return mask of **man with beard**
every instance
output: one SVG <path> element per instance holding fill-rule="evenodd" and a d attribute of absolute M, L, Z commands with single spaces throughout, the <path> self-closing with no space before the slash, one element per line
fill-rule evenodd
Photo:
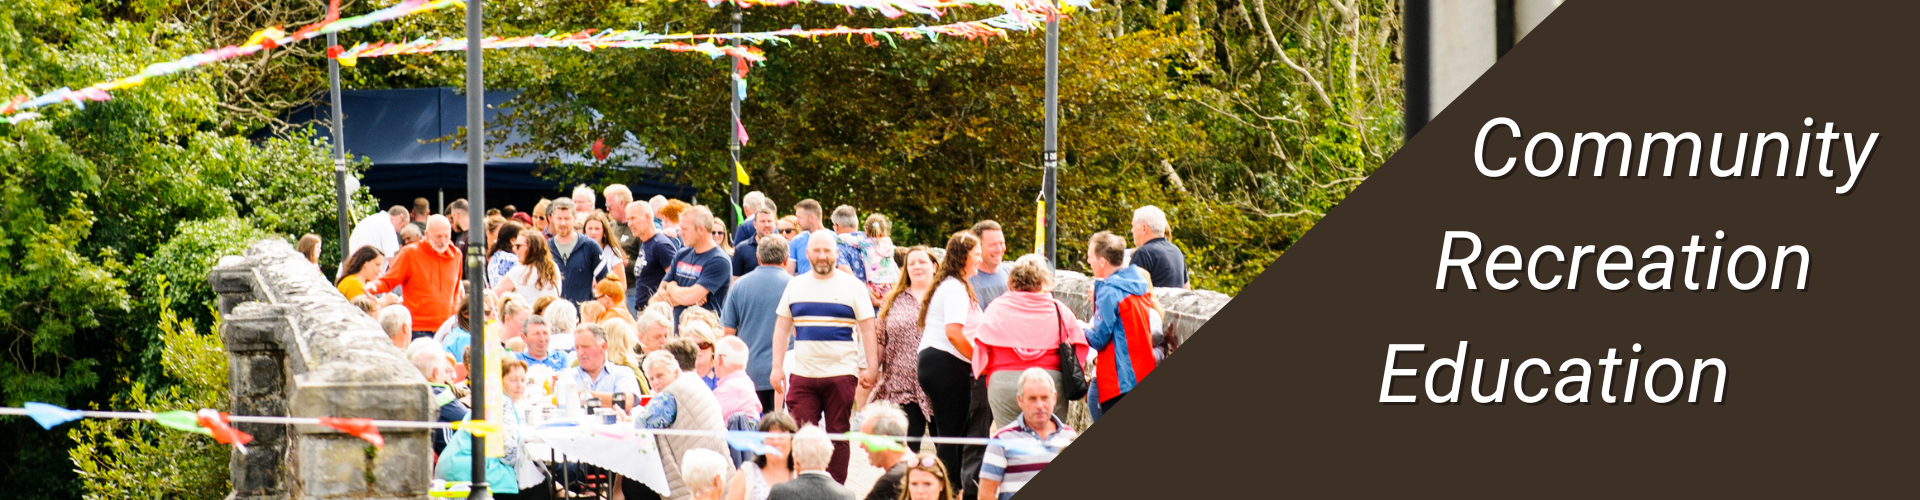
<path fill-rule="evenodd" d="M 829 433 L 844 433 L 850 430 L 851 411 L 855 401 L 856 385 L 871 387 L 878 378 L 879 354 L 877 339 L 873 334 L 874 312 L 870 296 L 863 282 L 848 274 L 835 272 L 839 249 L 831 231 L 818 230 L 809 237 L 806 253 L 811 265 L 809 272 L 791 279 L 777 308 L 772 353 L 785 353 L 790 340 L 794 341 L 794 366 L 785 366 L 782 357 L 774 356 L 769 381 L 777 391 L 790 382 L 786 398 L 790 414 L 800 423 L 822 425 Z M 840 483 L 846 480 L 850 448 L 846 441 L 835 441 L 828 471 Z"/>

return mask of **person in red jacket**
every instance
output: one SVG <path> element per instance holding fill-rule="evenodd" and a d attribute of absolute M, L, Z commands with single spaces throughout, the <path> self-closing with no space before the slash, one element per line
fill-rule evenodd
<path fill-rule="evenodd" d="M 1125 242 L 1112 233 L 1103 231 L 1094 235 L 1089 242 L 1088 263 L 1097 281 L 1089 292 L 1089 300 L 1094 306 L 1092 324 L 1086 334 L 1088 344 L 1099 352 L 1096 365 L 1095 385 L 1089 393 L 1097 401 L 1095 417 L 1110 410 L 1157 366 L 1153 353 L 1152 326 L 1153 307 L 1149 277 L 1136 266 L 1123 266 Z"/>
<path fill-rule="evenodd" d="M 434 335 L 434 330 L 454 313 L 454 303 L 461 280 L 461 264 L 458 251 L 451 242 L 452 223 L 444 216 L 435 215 L 428 218 L 426 236 L 422 241 L 402 248 L 392 262 L 387 272 L 366 286 L 369 293 L 384 293 L 396 288 L 403 288 L 404 304 L 411 313 L 413 328 L 429 328 L 424 331 L 416 330 L 411 333 L 414 338 Z"/>

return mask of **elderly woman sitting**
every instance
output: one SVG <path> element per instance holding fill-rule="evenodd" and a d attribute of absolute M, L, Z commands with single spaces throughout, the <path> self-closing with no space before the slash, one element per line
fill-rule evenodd
<path fill-rule="evenodd" d="M 977 334 L 973 339 L 972 371 L 976 377 L 987 377 L 989 402 L 994 418 L 993 428 L 998 429 L 1020 418 L 1021 410 L 1017 402 L 1021 372 L 1029 368 L 1039 368 L 1054 378 L 1055 386 L 1061 386 L 1058 350 L 1062 344 L 1072 345 L 1079 360 L 1089 359 L 1091 350 L 1073 312 L 1065 305 L 1051 296 L 1052 272 L 1045 260 L 1036 255 L 1029 255 L 1018 260 L 1009 274 L 1008 283 L 1010 290 L 993 301 L 985 310 Z M 1065 418 L 1067 406 L 1066 398 L 1060 398 L 1055 408 L 1055 414 Z"/>

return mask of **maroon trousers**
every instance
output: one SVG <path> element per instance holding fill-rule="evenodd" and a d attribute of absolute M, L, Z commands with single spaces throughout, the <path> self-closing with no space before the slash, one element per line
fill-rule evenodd
<path fill-rule="evenodd" d="M 794 375 L 789 377 L 790 386 L 786 398 L 788 410 L 798 423 L 819 425 L 829 434 L 843 434 L 851 430 L 850 426 L 858 379 L 853 375 L 822 378 L 813 378 Z M 837 482 L 845 483 L 849 467 L 850 447 L 847 441 L 835 440 L 828 471 Z"/>

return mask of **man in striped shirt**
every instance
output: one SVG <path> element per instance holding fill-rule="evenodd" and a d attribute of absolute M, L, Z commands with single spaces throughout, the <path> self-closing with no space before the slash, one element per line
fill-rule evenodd
<path fill-rule="evenodd" d="M 1052 376 L 1038 368 L 1029 368 L 1021 374 L 1018 401 L 1022 411 L 1022 418 L 996 431 L 991 437 L 997 442 L 988 446 L 981 468 L 979 482 L 979 498 L 1010 499 L 1057 455 L 1077 437 L 1077 433 L 1052 414 L 1057 395 Z"/>
<path fill-rule="evenodd" d="M 805 252 L 812 265 L 809 271 L 790 279 L 779 303 L 772 342 L 773 356 L 769 383 L 777 390 L 785 389 L 788 411 L 800 425 L 818 424 L 831 434 L 849 432 L 857 385 L 870 387 L 878 380 L 879 352 L 873 329 L 874 308 L 865 284 L 833 265 L 838 257 L 836 241 L 831 231 L 820 230 L 810 236 Z M 847 441 L 835 441 L 827 470 L 840 484 L 846 481 L 850 450 Z M 785 366 L 788 341 L 793 340 L 792 366 Z"/>

